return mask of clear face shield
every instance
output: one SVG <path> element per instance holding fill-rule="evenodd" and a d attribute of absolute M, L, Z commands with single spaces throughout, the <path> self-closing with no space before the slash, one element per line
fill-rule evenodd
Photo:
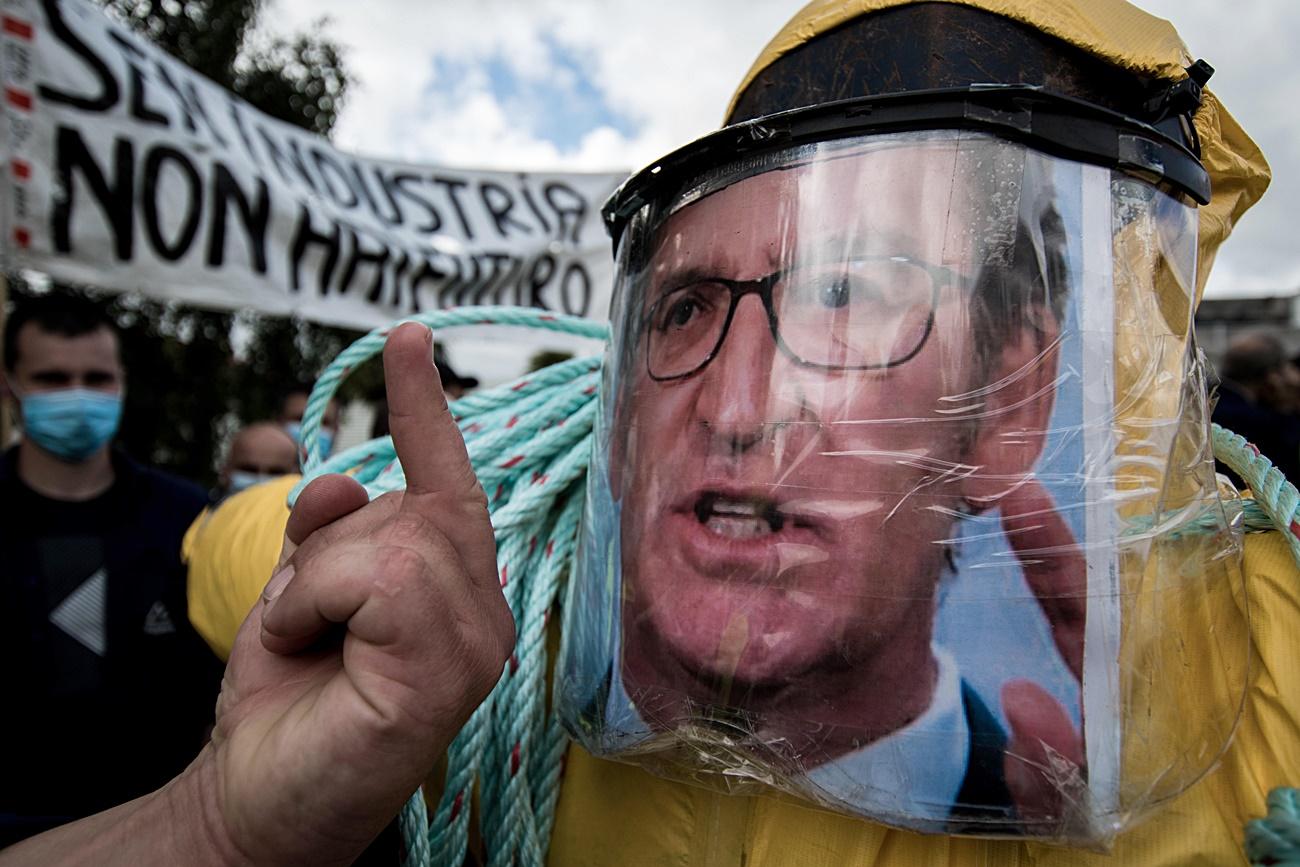
<path fill-rule="evenodd" d="M 1127 165 L 1099 165 L 993 128 L 831 129 L 825 108 L 725 130 L 631 181 L 613 203 L 620 275 L 579 563 L 568 598 L 557 695 L 566 724 L 589 751 L 733 791 L 777 789 L 841 811 L 913 829 L 1105 839 L 1138 807 L 1187 785 L 1225 745 L 1239 702 L 1246 648 L 1221 630 L 1209 648 L 1174 650 L 1169 632 L 1195 617 L 1214 619 L 1206 600 L 1229 605 L 1234 535 L 1218 502 L 1204 434 L 1204 398 L 1151 378 L 1191 379 L 1189 330 L 1196 243 L 1195 193 Z M 1178 709 L 1135 684 L 1146 665 L 1176 666 L 1190 655 L 1223 671 L 1223 710 L 1205 712 L 1157 758 L 1129 746 L 1155 736 L 1149 704 L 1166 723 Z M 1158 328 L 1130 315 L 1163 310 Z M 1145 576 L 1164 568 L 1162 593 Z M 801 139 L 801 115 L 815 131 Z"/>

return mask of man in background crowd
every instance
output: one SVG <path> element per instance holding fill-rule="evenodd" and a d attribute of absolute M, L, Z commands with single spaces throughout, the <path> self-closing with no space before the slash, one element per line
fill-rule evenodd
<path fill-rule="evenodd" d="M 218 486 L 213 499 L 219 500 L 248 488 L 255 484 L 298 471 L 297 445 L 281 425 L 268 422 L 258 422 L 242 428 L 233 438 L 226 458 L 219 473 Z"/>
<path fill-rule="evenodd" d="M 306 411 L 312 388 L 312 384 L 302 384 L 285 393 L 276 421 L 291 438 L 296 445 L 302 445 L 302 422 Z M 331 400 L 327 405 L 322 418 L 320 448 L 323 456 L 327 456 L 331 453 L 339 427 L 339 407 L 337 401 Z"/>
<path fill-rule="evenodd" d="M 480 385 L 478 378 L 471 376 L 462 376 L 455 371 L 442 348 L 439 344 L 434 351 L 434 364 L 447 401 L 455 401 Z M 376 414 L 370 430 L 370 438 L 378 438 L 389 435 L 388 416 L 389 407 L 385 396 L 380 395 L 375 402 Z"/>
<path fill-rule="evenodd" d="M 1220 381 L 1213 416 L 1213 421 L 1241 435 L 1251 442 L 1293 482 L 1300 480 L 1300 415 L 1300 369 L 1292 362 L 1278 338 L 1268 332 L 1255 332 L 1235 338 L 1229 345 L 1219 369 Z M 1243 486 L 1242 480 L 1221 464 L 1218 469 L 1228 475 L 1239 487 Z"/>
<path fill-rule="evenodd" d="M 202 742 L 219 687 L 222 666 L 188 624 L 184 572 L 178 557 L 182 534 L 207 501 L 199 486 L 140 465 L 110 446 L 121 418 L 125 379 L 115 327 L 99 308 L 84 299 L 53 294 L 25 302 L 10 314 L 5 330 L 3 391 L 21 422 L 22 438 L 0 461 L 0 497 L 5 515 L 0 538 L 0 675 L 6 684 L 5 713 L 0 714 L 0 846 L 152 790 L 186 766 Z"/>
<path fill-rule="evenodd" d="M 449 401 L 458 399 L 479 386 L 479 381 L 476 377 L 459 375 L 451 365 L 445 352 L 439 346 L 435 348 L 434 362 L 444 393 Z"/>

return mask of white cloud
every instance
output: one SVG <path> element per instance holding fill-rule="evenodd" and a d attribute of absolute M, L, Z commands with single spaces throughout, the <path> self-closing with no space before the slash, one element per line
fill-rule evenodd
<path fill-rule="evenodd" d="M 455 4 L 391 0 L 275 0 L 266 17 L 268 25 L 280 32 L 300 28 L 324 15 L 333 20 L 328 32 L 348 47 L 348 62 L 360 81 L 349 94 L 336 138 L 342 147 L 381 156 L 468 166 L 506 168 L 634 169 L 718 125 L 731 93 L 763 45 L 801 4 L 796 0 L 494 0 Z M 1210 85 L 1272 160 L 1275 181 L 1266 199 L 1245 218 L 1220 255 L 1212 294 L 1300 290 L 1300 246 L 1293 241 L 1294 209 L 1300 201 L 1300 115 L 1291 108 L 1300 89 L 1300 72 L 1289 55 L 1300 32 L 1300 5 L 1291 0 L 1264 0 L 1232 4 L 1229 14 L 1221 0 L 1137 0 L 1144 9 L 1175 22 L 1194 56 L 1207 58 L 1218 70 Z M 483 65 L 495 57 L 523 79 L 552 85 L 558 95 L 574 91 L 574 71 L 557 63 L 547 39 L 586 70 L 607 104 L 636 130 L 628 135 L 612 123 L 587 130 L 566 150 L 532 133 L 526 112 L 509 110 L 495 96 Z M 450 87 L 435 76 L 438 61 L 470 70 Z"/>
<path fill-rule="evenodd" d="M 603 3 L 592 0 L 487 0 L 472 6 L 402 2 L 360 4 L 346 0 L 277 0 L 266 22 L 277 30 L 301 28 L 324 15 L 330 19 L 329 33 L 348 47 L 347 61 L 359 80 L 349 95 L 335 139 L 340 146 L 371 154 L 408 159 L 437 160 L 494 168 L 530 167 L 549 154 L 507 115 L 492 117 L 483 102 L 494 98 L 485 74 L 458 83 L 454 100 L 440 97 L 434 64 L 482 64 L 492 57 L 504 60 L 519 77 L 550 82 L 560 91 L 572 85 L 573 71 L 555 64 L 545 40 L 550 39 L 583 66 L 609 106 L 632 123 L 639 133 L 621 140 L 625 155 L 611 164 L 608 134 L 567 154 L 552 148 L 548 168 L 636 168 L 666 151 L 717 126 L 730 93 L 758 51 L 798 5 L 774 0 L 710 3 L 670 0 L 649 4 L 619 0 Z M 470 121 L 487 121 L 488 128 L 471 129 Z M 605 160 L 599 165 L 584 162 L 589 157 Z"/>

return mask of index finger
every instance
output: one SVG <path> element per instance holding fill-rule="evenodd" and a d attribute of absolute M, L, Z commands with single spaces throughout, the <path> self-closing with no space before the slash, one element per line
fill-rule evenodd
<path fill-rule="evenodd" d="M 1051 496 L 1039 481 L 1031 477 L 1001 500 L 1002 524 L 1009 544 L 1020 562 L 1025 579 L 1048 619 L 1058 651 L 1076 678 L 1081 678 L 1085 634 L 1087 599 L 1087 574 L 1086 561 L 1068 525 L 1059 512 Z"/>
<path fill-rule="evenodd" d="M 433 360 L 432 332 L 420 323 L 407 322 L 397 327 L 388 337 L 383 355 L 390 430 L 396 452 L 404 472 L 407 486 L 402 506 L 420 509 L 422 502 L 433 496 L 469 496 L 478 492 L 477 479 L 471 467 L 461 434 L 449 410 Z"/>

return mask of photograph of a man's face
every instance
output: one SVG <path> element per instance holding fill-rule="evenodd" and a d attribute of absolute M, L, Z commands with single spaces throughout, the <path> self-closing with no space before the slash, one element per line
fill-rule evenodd
<path fill-rule="evenodd" d="M 1084 352 L 1100 350 L 1106 338 L 1079 327 L 1081 168 L 987 136 L 944 132 L 905 134 L 795 148 L 761 161 L 725 166 L 697 179 L 632 226 L 620 249 L 622 273 L 602 448 L 589 498 L 583 569 L 611 587 L 601 626 L 588 632 L 589 677 L 596 685 L 584 715 L 605 753 L 645 755 L 687 743 L 700 772 L 756 777 L 844 810 L 924 829 L 1053 821 L 1087 783 L 1081 691 L 1088 606 L 1088 561 L 1080 544 L 1089 492 L 1082 439 L 1085 409 L 1078 379 Z"/>

